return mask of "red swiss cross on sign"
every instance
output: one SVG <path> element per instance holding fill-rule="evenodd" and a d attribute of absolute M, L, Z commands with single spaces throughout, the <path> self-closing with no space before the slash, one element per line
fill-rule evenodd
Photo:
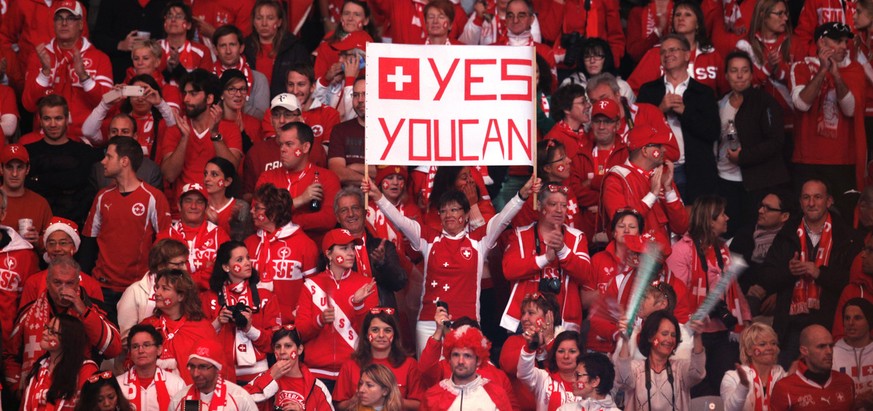
<path fill-rule="evenodd" d="M 379 59 L 379 98 L 384 99 L 411 100 L 419 100 L 420 90 L 419 60 L 414 58 L 391 58 L 385 57 Z"/>

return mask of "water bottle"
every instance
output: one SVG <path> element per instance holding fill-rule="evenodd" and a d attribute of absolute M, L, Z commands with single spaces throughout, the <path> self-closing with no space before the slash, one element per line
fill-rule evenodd
<path fill-rule="evenodd" d="M 729 120 L 726 131 L 725 139 L 727 143 L 728 150 L 734 151 L 740 148 L 740 143 L 737 137 L 737 133 L 735 125 L 733 120 Z"/>
<path fill-rule="evenodd" d="M 310 210 L 313 211 L 319 211 L 321 208 L 322 204 L 321 200 L 313 198 L 310 203 Z M 314 173 L 314 177 L 313 184 L 319 183 L 319 172 L 316 170 Z"/>

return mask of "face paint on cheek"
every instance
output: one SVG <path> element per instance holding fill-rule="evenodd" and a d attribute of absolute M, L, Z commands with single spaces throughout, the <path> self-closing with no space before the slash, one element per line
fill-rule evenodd
<path fill-rule="evenodd" d="M 386 190 L 389 188 L 390 184 L 391 183 L 387 181 L 383 181 L 382 184 L 382 188 Z"/>
<path fill-rule="evenodd" d="M 56 341 L 49 341 L 49 345 L 53 348 L 57 346 L 58 344 L 58 342 Z"/>
<path fill-rule="evenodd" d="M 372 334 L 368 334 L 368 341 L 371 343 L 375 340 L 376 336 L 377 335 L 370 333 Z"/>
<path fill-rule="evenodd" d="M 544 321 L 543 318 L 538 318 L 535 323 L 537 328 L 540 329 L 542 329 L 544 325 Z"/>
<path fill-rule="evenodd" d="M 241 264 L 234 264 L 232 267 L 233 272 L 238 274 L 239 273 L 241 272 L 243 267 L 242 266 Z"/>
<path fill-rule="evenodd" d="M 163 301 L 164 306 L 170 306 L 173 302 L 173 300 L 169 298 L 165 298 Z"/>
<path fill-rule="evenodd" d="M 344 257 L 342 256 L 336 256 L 335 258 L 335 262 L 338 264 L 342 264 L 344 261 Z"/>
<path fill-rule="evenodd" d="M 658 158 L 662 155 L 661 154 L 660 150 L 654 150 L 652 154 L 654 158 Z"/>
<path fill-rule="evenodd" d="M 291 360 L 296 360 L 298 357 L 298 355 L 296 351 L 292 351 L 289 356 Z"/>
<path fill-rule="evenodd" d="M 218 180 L 217 185 L 221 188 L 225 187 L 225 183 L 224 180 Z"/>
<path fill-rule="evenodd" d="M 563 164 L 556 166 L 556 170 L 559 172 L 564 172 L 566 170 L 566 166 L 563 165 Z"/>
<path fill-rule="evenodd" d="M 586 385 L 585 382 L 581 381 L 576 381 L 575 387 L 576 389 L 581 391 L 586 389 Z"/>
<path fill-rule="evenodd" d="M 266 220 L 266 216 L 263 214 L 258 214 L 256 217 L 257 221 L 260 222 L 265 222 Z"/>
<path fill-rule="evenodd" d="M 657 346 L 660 345 L 660 340 L 657 338 L 656 337 L 653 341 L 653 346 Z"/>
<path fill-rule="evenodd" d="M 754 351 L 754 355 L 756 356 L 760 356 L 762 352 L 762 350 L 758 348 L 755 348 Z"/>
<path fill-rule="evenodd" d="M 294 153 L 296 157 L 301 157 L 302 155 L 302 151 L 300 149 L 296 149 Z"/>

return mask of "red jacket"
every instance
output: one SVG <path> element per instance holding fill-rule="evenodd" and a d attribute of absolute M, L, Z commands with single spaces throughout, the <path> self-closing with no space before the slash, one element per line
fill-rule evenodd
<path fill-rule="evenodd" d="M 108 56 L 91 44 L 86 38 L 82 37 L 76 46 L 80 51 L 85 69 L 90 78 L 83 83 L 73 69 L 71 53 L 58 47 L 54 39 L 45 46 L 49 56 L 51 69 L 50 77 L 46 77 L 42 72 L 42 66 L 36 53 L 32 53 L 27 63 L 27 70 L 24 90 L 22 94 L 22 103 L 25 109 L 36 113 L 38 100 L 44 96 L 57 93 L 66 99 L 72 120 L 69 124 L 67 135 L 77 141 L 81 141 L 81 125 L 91 112 L 100 102 L 104 94 L 112 89 L 113 85 L 112 67 Z"/>
<path fill-rule="evenodd" d="M 386 37 L 390 38 L 392 43 L 401 44 L 423 44 L 426 38 L 425 21 L 423 10 L 428 1 L 414 0 L 370 0 L 370 4 L 376 14 L 386 15 L 387 30 Z M 449 29 L 449 40 L 456 40 L 463 31 L 467 18 L 466 12 L 460 4 L 454 3 L 455 17 Z"/>
<path fill-rule="evenodd" d="M 555 124 L 546 135 L 544 139 L 553 139 L 560 142 L 564 145 L 566 154 L 568 158 L 575 160 L 579 152 L 583 150 L 587 146 L 591 146 L 591 138 L 583 128 L 576 130 L 571 129 L 569 125 L 562 120 Z"/>
<path fill-rule="evenodd" d="M 829 380 L 822 386 L 806 378 L 803 374 L 807 369 L 805 360 L 799 360 L 796 373 L 788 375 L 776 383 L 770 396 L 770 409 L 774 411 L 808 411 L 825 409 L 831 411 L 846 411 L 854 409 L 853 405 L 855 384 L 851 377 L 846 374 L 836 371 L 831 371 Z"/>
<path fill-rule="evenodd" d="M 637 6 L 630 9 L 627 20 L 627 54 L 636 62 L 640 61 L 646 52 L 660 43 L 660 36 L 654 31 L 658 24 L 656 12 L 652 11 L 655 6 L 654 1 L 645 6 Z M 666 12 L 666 29 L 660 33 L 662 35 L 667 34 L 672 26 L 673 0 L 668 0 Z"/>
<path fill-rule="evenodd" d="M 364 316 L 370 308 L 378 306 L 379 302 L 377 293 L 373 293 L 357 306 L 352 305 L 352 297 L 356 291 L 370 282 L 372 278 L 364 277 L 360 272 L 348 270 L 338 282 L 329 270 L 305 279 L 298 300 L 296 324 L 300 336 L 307 348 L 307 354 L 304 361 L 316 376 L 330 380 L 336 380 L 343 363 L 350 360 L 356 346 Z M 321 314 L 328 306 L 335 309 L 335 318 L 333 324 L 322 324 Z"/>
<path fill-rule="evenodd" d="M 297 400 L 303 403 L 304 409 L 318 411 L 333 411 L 330 399 L 330 393 L 320 380 L 319 382 L 304 364 L 299 364 L 303 377 L 304 393 L 297 393 L 291 390 L 290 378 L 284 376 L 275 381 L 270 372 L 265 372 L 256 377 L 252 382 L 242 387 L 250 393 L 255 401 L 259 403 L 266 401 L 268 406 L 273 407 L 285 405 L 287 401 Z"/>
<path fill-rule="evenodd" d="M 564 226 L 564 249 L 557 253 L 558 260 L 548 263 L 544 250 L 537 254 L 536 247 L 537 226 L 535 224 L 514 229 L 515 236 L 509 242 L 503 258 L 503 267 L 504 277 L 513 284 L 509 300 L 504 311 L 500 326 L 515 332 L 519 324 L 522 310 L 521 304 L 527 294 L 537 292 L 540 281 L 545 278 L 559 278 L 561 283 L 561 288 L 557 295 L 561 318 L 567 329 L 580 329 L 582 319 L 582 306 L 579 292 L 579 288 L 590 274 L 591 265 L 586 237 L 581 231 Z"/>
<path fill-rule="evenodd" d="M 204 20 L 215 28 L 229 24 L 234 25 L 240 29 L 243 33 L 244 37 L 251 34 L 251 13 L 255 2 L 252 0 L 217 0 L 203 1 L 185 0 L 185 3 L 189 5 L 192 9 L 193 16 Z"/>
<path fill-rule="evenodd" d="M 601 191 L 603 180 L 608 170 L 615 166 L 623 164 L 627 161 L 629 155 L 627 147 L 623 142 L 616 141 L 612 150 L 604 162 L 598 163 L 598 155 L 599 151 L 594 144 L 579 151 L 578 155 L 573 160 L 571 167 L 572 173 L 570 181 L 576 183 L 575 191 L 577 198 L 580 217 L 580 223 L 576 226 L 593 237 L 595 233 L 603 231 L 605 227 L 609 226 L 609 222 L 596 220 L 603 213 L 587 211 L 589 206 L 600 206 Z"/>
<path fill-rule="evenodd" d="M 670 142 L 665 147 L 665 157 L 671 161 L 676 162 L 680 157 L 680 153 L 678 143 L 669 126 L 663 113 L 657 106 L 646 103 L 636 103 L 626 105 L 630 113 L 630 123 L 627 119 L 627 114 L 620 118 L 617 131 L 621 138 L 621 143 L 628 144 L 628 134 L 633 127 L 645 125 L 654 128 L 660 132 L 670 134 Z"/>
<path fill-rule="evenodd" d="M 625 37 L 620 18 L 618 2 L 599 0 L 566 0 L 563 4 L 550 0 L 541 3 L 538 11 L 543 38 L 555 42 L 559 47 L 561 34 L 577 32 L 588 38 L 598 37 L 604 39 L 610 44 L 616 67 L 618 67 L 625 51 Z M 587 10 L 586 5 L 591 5 Z"/>
<path fill-rule="evenodd" d="M 853 260 L 849 275 L 849 282 L 843 290 L 838 300 L 837 307 L 834 317 L 834 321 L 832 329 L 832 334 L 835 340 L 844 336 L 844 328 L 842 312 L 846 302 L 851 299 L 856 298 L 862 298 L 873 303 L 873 279 L 862 271 L 861 266 L 862 254 L 858 254 Z M 871 330 L 871 336 L 873 336 L 873 330 Z"/>
<path fill-rule="evenodd" d="M 666 198 L 663 193 L 657 197 L 650 193 L 650 186 L 649 177 L 644 175 L 628 162 L 624 165 L 616 166 L 610 169 L 603 182 L 601 207 L 606 214 L 606 218 L 611 219 L 619 209 L 630 208 L 635 210 L 643 215 L 646 232 L 654 236 L 661 246 L 664 257 L 669 255 L 671 250 L 670 233 L 685 233 L 688 229 L 689 217 L 684 205 L 678 195 L 678 191 L 674 182 L 672 195 L 676 198 Z"/>

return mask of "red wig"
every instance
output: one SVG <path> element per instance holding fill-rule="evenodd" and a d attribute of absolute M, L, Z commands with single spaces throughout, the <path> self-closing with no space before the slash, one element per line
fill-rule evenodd
<path fill-rule="evenodd" d="M 449 333 L 446 337 L 443 345 L 444 355 L 446 359 L 450 358 L 452 351 L 456 348 L 468 348 L 474 351 L 480 361 L 486 363 L 489 359 L 489 352 L 491 345 L 490 341 L 485 337 L 479 329 L 465 325 Z"/>

